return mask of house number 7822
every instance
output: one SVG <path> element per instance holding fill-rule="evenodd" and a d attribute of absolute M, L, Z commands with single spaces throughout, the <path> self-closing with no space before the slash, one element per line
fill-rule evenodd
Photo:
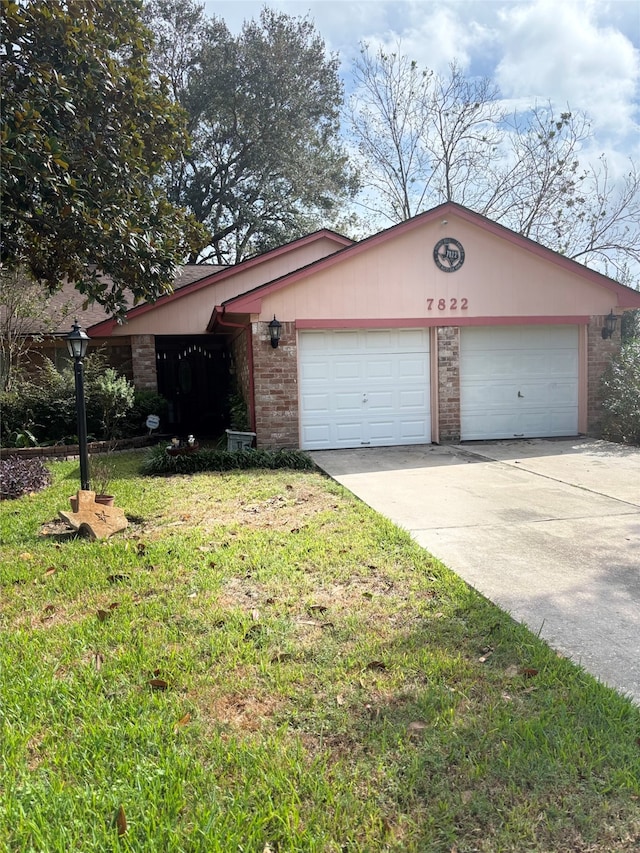
<path fill-rule="evenodd" d="M 427 298 L 427 310 L 431 311 L 436 309 L 440 311 L 460 309 L 463 310 L 468 309 L 468 298 L 451 298 L 447 300 L 444 298 L 437 299 L 433 298 Z"/>

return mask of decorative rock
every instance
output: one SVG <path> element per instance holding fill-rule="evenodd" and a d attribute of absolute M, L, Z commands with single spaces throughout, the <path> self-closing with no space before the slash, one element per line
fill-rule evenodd
<path fill-rule="evenodd" d="M 106 538 L 124 529 L 129 525 L 123 510 L 112 506 L 105 506 L 95 502 L 96 492 L 88 490 L 78 490 L 77 495 L 77 512 L 59 511 L 59 517 L 79 533 L 85 535 L 92 540 Z"/>

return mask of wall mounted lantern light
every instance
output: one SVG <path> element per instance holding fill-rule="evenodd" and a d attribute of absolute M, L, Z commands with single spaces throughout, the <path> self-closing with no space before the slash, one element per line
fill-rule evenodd
<path fill-rule="evenodd" d="M 615 331 L 617 323 L 617 318 L 614 314 L 612 309 L 610 313 L 605 319 L 604 324 L 601 333 L 603 339 L 607 339 L 612 337 Z"/>
<path fill-rule="evenodd" d="M 275 314 L 273 320 L 268 324 L 270 336 L 271 346 L 276 349 L 279 345 L 281 329 L 282 324 L 277 320 Z"/>
<path fill-rule="evenodd" d="M 81 490 L 86 490 L 90 489 L 89 474 L 87 436 L 83 370 L 83 360 L 86 354 L 89 341 L 89 336 L 81 329 L 76 318 L 72 330 L 65 338 L 69 353 L 74 361 L 74 369 L 77 423 L 80 469 Z"/>

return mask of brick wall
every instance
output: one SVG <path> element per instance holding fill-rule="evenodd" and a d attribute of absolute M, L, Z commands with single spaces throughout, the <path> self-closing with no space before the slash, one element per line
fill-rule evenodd
<path fill-rule="evenodd" d="M 271 346 L 267 322 L 252 323 L 252 338 L 254 363 L 255 419 L 257 438 L 257 446 L 263 448 L 297 448 L 299 444 L 298 423 L 297 352 L 295 327 L 293 322 L 282 323 L 280 343 L 275 349 Z"/>
<path fill-rule="evenodd" d="M 136 389 L 157 391 L 157 379 L 155 341 L 154 335 L 133 335 L 131 339 L 131 346 L 133 381 Z"/>
<path fill-rule="evenodd" d="M 588 354 L 588 391 L 587 414 L 587 431 L 589 435 L 599 436 L 601 432 L 602 402 L 601 376 L 615 354 L 620 350 L 621 342 L 619 324 L 612 338 L 603 339 L 601 332 L 604 322 L 605 316 L 592 316 L 589 321 L 587 350 Z"/>
<path fill-rule="evenodd" d="M 456 327 L 440 327 L 437 332 L 438 336 L 438 368 L 439 398 L 439 430 L 441 443 L 454 443 L 460 441 L 461 428 L 460 423 L 460 329 Z"/>

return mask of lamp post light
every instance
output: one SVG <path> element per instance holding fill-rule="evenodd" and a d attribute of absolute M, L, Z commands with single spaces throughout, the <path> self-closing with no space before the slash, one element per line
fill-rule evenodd
<path fill-rule="evenodd" d="M 607 339 L 612 337 L 616 329 L 617 322 L 617 318 L 614 314 L 612 309 L 610 314 L 605 317 L 604 324 L 601 333 L 603 339 Z"/>
<path fill-rule="evenodd" d="M 81 329 L 76 318 L 70 333 L 65 338 L 69 353 L 74 361 L 74 368 L 76 407 L 80 468 L 81 489 L 86 491 L 90 489 L 89 474 L 86 417 L 86 411 L 84 390 L 83 361 L 87 351 L 89 336 Z"/>
<path fill-rule="evenodd" d="M 274 318 L 268 325 L 271 345 L 273 348 L 277 348 L 279 344 L 282 324 L 277 320 L 274 313 Z"/>

